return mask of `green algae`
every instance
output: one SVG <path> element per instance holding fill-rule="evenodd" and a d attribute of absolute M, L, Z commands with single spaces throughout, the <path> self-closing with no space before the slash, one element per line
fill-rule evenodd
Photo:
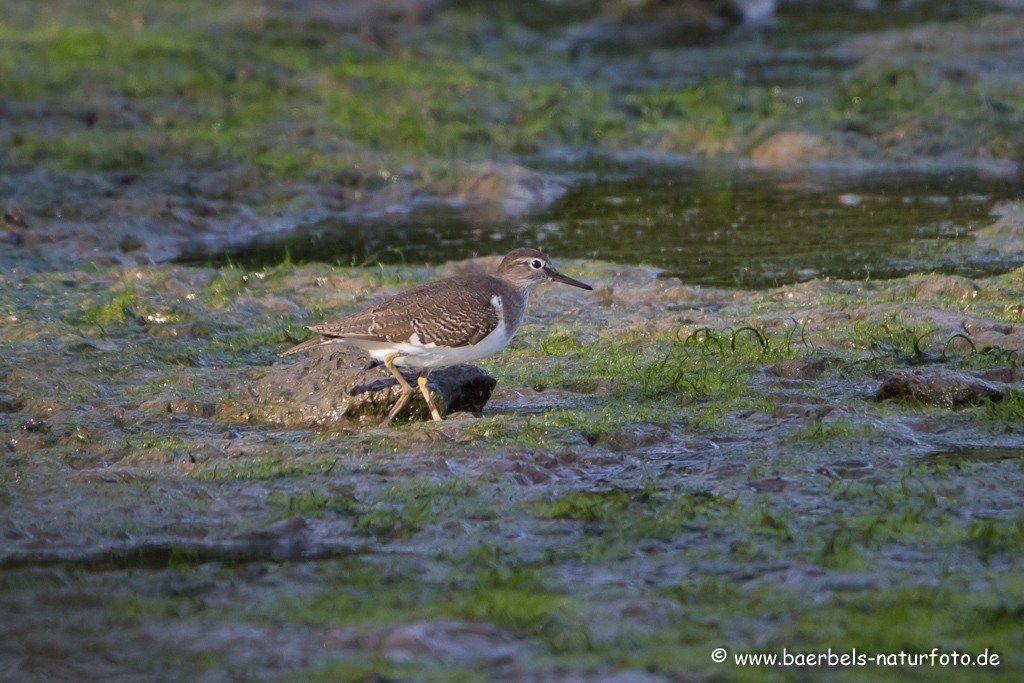
<path fill-rule="evenodd" d="M 533 43 L 500 42 L 498 51 L 478 39 L 471 20 L 450 22 L 441 41 L 438 28 L 380 48 L 338 33 L 327 26 L 275 15 L 242 22 L 181 8 L 149 5 L 156 19 L 141 27 L 98 16 L 85 25 L 69 18 L 34 27 L 5 26 L 0 41 L 0 89 L 19 100 L 49 103 L 62 98 L 80 120 L 58 138 L 25 132 L 14 137 L 7 163 L 44 163 L 67 169 L 148 171 L 171 159 L 194 165 L 246 162 L 282 179 L 304 180 L 311 176 L 371 183 L 376 170 L 365 169 L 358 155 L 335 139 L 384 155 L 380 161 L 445 159 L 538 151 L 549 145 L 625 147 L 631 140 L 690 153 L 714 140 L 747 149 L 769 128 L 868 129 L 877 122 L 893 128 L 911 120 L 971 122 L 960 129 L 973 132 L 976 148 L 1000 134 L 1018 142 L 1011 114 L 1019 92 L 984 82 L 931 81 L 915 66 L 862 67 L 852 77 L 811 95 L 804 89 L 709 78 L 699 85 L 666 85 L 639 93 L 621 93 L 597 79 L 545 79 L 545 66 L 564 63 L 565 54 Z M 127 97 L 129 115 L 104 108 L 90 114 L 95 89 Z M 1011 103 L 1003 107 L 985 106 L 994 99 Z M 310 136 L 285 131 L 314 131 Z"/>
<path fill-rule="evenodd" d="M 197 622 L 319 634 L 346 627 L 363 634 L 441 618 L 491 623 L 538 650 L 514 660 L 524 666 L 606 667 L 609 671 L 656 666 L 661 672 L 700 672 L 732 681 L 783 675 L 774 670 L 715 667 L 707 654 L 722 644 L 732 651 L 834 647 L 850 642 L 881 649 L 885 630 L 898 623 L 904 649 L 929 651 L 942 641 L 1014 652 L 1015 604 L 1011 577 L 1022 548 L 1014 495 L 1022 474 L 1014 458 L 944 466 L 929 465 L 926 455 L 964 441 L 984 443 L 1006 406 L 996 437 L 1014 440 L 1013 396 L 954 414 L 934 408 L 869 403 L 853 382 L 877 382 L 855 363 L 878 358 L 877 368 L 998 367 L 1003 360 L 964 347 L 942 359 L 941 296 L 918 296 L 921 277 L 864 290 L 863 283 L 827 284 L 832 296 L 859 296 L 857 307 L 877 307 L 871 318 L 768 325 L 806 305 L 806 299 L 753 292 L 737 296 L 702 324 L 679 325 L 676 311 L 659 310 L 656 325 L 626 333 L 587 334 L 573 303 L 539 295 L 546 317 L 507 352 L 487 361 L 507 387 L 525 396 L 486 416 L 388 430 L 272 431 L 254 424 L 226 428 L 200 416 L 171 422 L 162 409 L 170 399 L 224 400 L 265 371 L 250 360 L 231 368 L 229 347 L 242 327 L 257 335 L 283 329 L 280 317 L 247 321 L 253 299 L 314 294 L 322 266 L 292 266 L 281 277 L 250 278 L 247 294 L 206 299 L 197 287 L 166 293 L 165 282 L 189 280 L 193 269 L 159 269 L 133 278 L 131 304 L 121 308 L 121 290 L 56 297 L 65 274 L 4 294 L 55 297 L 46 307 L 19 312 L 26 320 L 78 315 L 87 296 L 126 321 L 106 331 L 78 324 L 76 336 L 97 346 L 88 357 L 39 337 L 4 341 L 5 373 L 22 373 L 21 402 L 49 421 L 46 433 L 21 412 L 0 413 L 0 438 L 6 443 L 0 504 L 16 525 L 10 547 L 24 547 L 18 533 L 77 535 L 126 550 L 4 565 L 3 582 L 27 581 L 34 594 L 47 595 L 65 583 L 11 574 L 56 564 L 103 607 L 74 609 L 84 617 L 101 613 L 115 631 Z M 169 310 L 184 305 L 191 320 L 216 320 L 208 337 L 152 340 L 134 310 Z M 810 353 L 824 339 L 851 343 L 828 348 L 840 362 L 816 381 L 786 380 L 765 374 L 766 365 Z M 772 418 L 782 404 L 822 401 L 850 412 L 839 419 Z M 402 672 L 370 652 L 354 652 L 349 671 Z M 99 478 L 104 462 L 133 474 L 130 483 L 77 483 L 77 477 Z M 956 595 L 949 609 L 908 591 L 924 582 Z M 315 661 L 286 673 L 308 678 L 344 671 L 337 661 Z M 57 390 L 32 378 L 57 357 L 66 367 Z M 239 667 L 229 647 L 212 638 L 205 652 Z M 665 297 L 665 285 L 652 277 L 632 297 Z M 950 430 L 908 438 L 903 420 Z M 970 634 L 945 618 L 955 612 L 986 626 Z M 462 669 L 424 658 L 422 678 Z M 45 494 L 52 480 L 73 488 L 85 499 Z M 184 352 L 205 360 L 201 368 L 174 364 Z M 1012 680 L 1020 663 L 1009 659 L 997 675 Z M 47 504 L 46 521 L 30 512 L 37 496 Z M 631 309 L 610 307 L 602 316 L 632 316 Z M 372 298 L 377 284 L 346 289 Z M 164 590 L 170 571 L 185 578 Z M 1002 306 L 987 300 L 973 315 Z M 96 273 L 126 280 L 117 268 Z M 166 653 L 156 658 L 183 671 Z M 196 283 L 216 281 L 213 269 Z"/>
<path fill-rule="evenodd" d="M 799 428 L 789 435 L 789 439 L 795 442 L 805 441 L 823 444 L 836 440 L 853 439 L 869 439 L 879 435 L 879 429 L 872 425 L 845 421 L 825 422 L 821 419 L 817 419 L 810 424 Z M 829 444 L 835 448 L 837 444 Z"/>

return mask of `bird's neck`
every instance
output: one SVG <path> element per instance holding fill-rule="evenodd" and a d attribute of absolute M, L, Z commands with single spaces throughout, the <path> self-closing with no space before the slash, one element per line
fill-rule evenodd
<path fill-rule="evenodd" d="M 503 305 L 506 329 L 510 335 L 514 335 L 523 320 L 530 293 L 536 282 L 523 285 L 508 280 L 504 280 L 506 287 L 506 294 L 503 301 Z"/>

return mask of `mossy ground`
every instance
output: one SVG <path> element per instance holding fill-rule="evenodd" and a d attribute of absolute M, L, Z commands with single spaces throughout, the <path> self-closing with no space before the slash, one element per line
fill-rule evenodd
<path fill-rule="evenodd" d="M 638 668 L 667 680 L 693 675 L 724 680 L 792 680 L 792 669 L 714 664 L 709 653 L 719 645 L 733 652 L 931 652 L 932 648 L 1001 654 L 1000 667 L 967 670 L 968 677 L 1014 681 L 1020 670 L 1024 519 L 1018 513 L 1024 446 L 1018 394 L 961 411 L 872 400 L 882 372 L 911 367 L 979 371 L 1012 366 L 1023 343 L 1013 326 L 998 333 L 1001 348 L 985 341 L 1007 304 L 1024 296 L 1016 275 L 972 282 L 938 275 L 886 282 L 815 282 L 759 293 L 702 290 L 722 308 L 684 322 L 663 303 L 694 298 L 695 291 L 642 270 L 583 263 L 562 268 L 615 292 L 606 306 L 593 306 L 583 293 L 550 287 L 534 294 L 540 321 L 527 326 L 506 352 L 485 361 L 502 387 L 484 418 L 371 429 L 279 430 L 167 413 L 168 402 L 183 398 L 200 405 L 232 397 L 277 360 L 315 299 L 325 317 L 340 315 L 431 275 L 430 269 L 406 269 L 400 281 L 366 270 L 290 265 L 266 272 L 180 268 L 108 269 L 18 278 L 3 290 L 4 406 L 4 604 L 21 616 L 5 628 L 3 656 L 43 668 L 73 666 L 82 674 L 164 670 L 187 676 L 354 680 L 369 673 L 421 680 L 494 680 L 531 671 L 573 671 L 592 677 Z M 918 668 L 799 670 L 809 680 L 916 680 Z M 766 375 L 767 365 L 814 354 L 836 359 L 815 382 Z M 74 633 L 100 622 L 106 635 L 87 647 Z M 928 680 L 963 680 L 965 670 L 935 668 Z M 150 644 L 128 651 L 129 633 L 150 634 Z M 164 637 L 180 628 L 194 633 L 188 644 Z M 323 278 L 339 283 L 334 301 L 324 297 Z M 416 627 L 450 634 L 426 642 Z M 244 654 L 255 639 L 263 643 L 258 658 Z M 284 298 L 299 308 L 274 315 Z"/>
<path fill-rule="evenodd" d="M 711 51 L 711 64 L 696 83 L 665 82 L 648 90 L 626 87 L 638 66 L 637 57 L 597 52 L 575 62 L 563 41 L 516 23 L 494 25 L 471 8 L 449 9 L 436 22 L 391 24 L 368 11 L 347 22 L 314 21 L 301 10 L 226 0 L 214 3 L 185 0 L 176 3 L 54 2 L 36 11 L 7 11 L 0 27 L 0 89 L 12 104 L 12 123 L 0 161 L 7 168 L 33 163 L 73 171 L 152 171 L 176 164 L 195 169 L 247 164 L 282 180 L 371 185 L 383 183 L 403 164 L 413 163 L 428 173 L 432 163 L 459 159 L 490 159 L 499 154 L 540 152 L 551 147 L 626 149 L 641 145 L 666 151 L 744 154 L 777 130 L 856 131 L 893 149 L 914 146 L 917 155 L 947 139 L 947 153 L 1011 155 L 1023 144 L 1017 113 L 1024 98 L 1018 83 L 979 76 L 970 66 L 944 71 L 927 59 L 903 60 L 899 40 L 881 44 L 895 63 L 875 59 L 842 78 L 733 79 L 736 59 L 753 71 L 781 47 L 772 39 L 739 49 Z M 952 25 L 952 42 L 995 33 L 1016 36 L 1019 20 L 1001 15 Z M 387 37 L 368 41 L 366 26 L 379 28 Z M 864 57 L 855 42 L 841 56 Z"/>

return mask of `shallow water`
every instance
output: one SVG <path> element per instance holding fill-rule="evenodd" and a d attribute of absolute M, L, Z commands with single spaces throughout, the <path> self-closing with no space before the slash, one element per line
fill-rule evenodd
<path fill-rule="evenodd" d="M 982 177 L 975 173 L 842 175 L 770 174 L 741 170 L 707 169 L 637 170 L 605 170 L 578 180 L 561 200 L 539 215 L 523 219 L 493 216 L 473 208 L 464 210 L 434 206 L 357 223 L 329 219 L 276 241 L 255 245 L 230 255 L 231 260 L 255 267 L 279 263 L 288 255 L 296 262 L 324 261 L 344 265 L 374 263 L 434 264 L 473 256 L 503 253 L 517 246 L 536 246 L 559 258 L 584 258 L 656 266 L 690 284 L 723 287 L 761 288 L 819 277 L 850 279 L 899 277 L 912 272 L 931 271 L 972 276 L 990 275 L 1020 266 L 1019 261 L 994 260 L 975 249 L 970 233 L 993 222 L 989 214 L 993 201 L 1017 196 L 1018 186 L 1014 179 Z"/>
<path fill-rule="evenodd" d="M 1014 461 L 1024 464 L 1024 449 L 1011 447 L 991 446 L 965 446 L 923 456 L 924 461 L 932 465 L 959 467 L 967 465 L 983 463 L 999 463 L 1005 461 Z"/>
<path fill-rule="evenodd" d="M 853 0 L 849 2 L 809 3 L 781 3 L 774 16 L 775 22 L 768 30 L 768 38 L 775 44 L 806 47 L 810 46 L 829 47 L 836 37 L 862 32 L 898 28 L 928 22 L 969 20 L 992 12 L 994 3 L 987 3 L 974 0 L 926 0 L 914 2 L 879 2 L 875 0 Z"/>

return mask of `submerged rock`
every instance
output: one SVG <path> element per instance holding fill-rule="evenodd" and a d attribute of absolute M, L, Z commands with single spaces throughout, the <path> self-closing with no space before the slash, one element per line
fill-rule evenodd
<path fill-rule="evenodd" d="M 954 372 L 940 371 L 931 373 L 921 370 L 914 371 L 901 371 L 894 374 L 883 383 L 876 394 L 876 400 L 881 401 L 892 398 L 906 400 L 915 400 L 949 408 L 956 408 L 977 403 L 984 399 L 998 401 L 1003 398 L 1003 393 L 984 380 Z"/>
<path fill-rule="evenodd" d="M 348 422 L 377 422 L 385 417 L 401 393 L 396 380 L 385 367 L 368 363 L 366 359 L 349 350 L 332 351 L 323 349 L 314 351 L 298 363 L 280 366 L 252 385 L 238 398 L 217 405 L 216 419 L 226 422 L 257 421 L 288 427 L 309 427 Z M 445 414 L 464 411 L 480 414 L 496 385 L 496 380 L 482 369 L 467 364 L 432 371 L 428 384 L 437 407 Z M 404 374 L 415 391 L 407 406 L 395 417 L 399 421 L 430 419 L 429 409 L 416 386 L 414 374 Z"/>

